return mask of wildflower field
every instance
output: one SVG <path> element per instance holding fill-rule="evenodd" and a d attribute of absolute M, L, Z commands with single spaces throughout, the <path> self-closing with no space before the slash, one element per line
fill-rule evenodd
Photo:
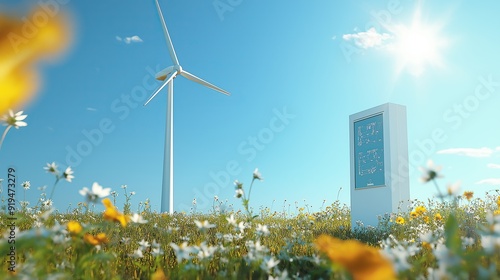
<path fill-rule="evenodd" d="M 474 198 L 473 192 L 458 193 L 457 186 L 450 186 L 439 200 L 411 201 L 410 209 L 401 209 L 401 213 L 388 213 L 380 218 L 378 227 L 366 227 L 359 223 L 352 231 L 349 207 L 336 202 L 314 213 L 296 204 L 298 214 L 290 215 L 285 211 L 278 212 L 262 207 L 258 213 L 253 213 L 249 196 L 253 183 L 262 178 L 256 169 L 248 191 L 241 182 L 235 181 L 236 196 L 242 200 L 243 211 L 225 210 L 222 202 L 215 196 L 213 210 L 209 213 L 176 213 L 172 215 L 152 211 L 148 201 L 141 202 L 135 213 L 131 210 L 136 207 L 130 204 L 130 197 L 135 194 L 123 186 L 121 190 L 127 199 L 122 207 L 115 205 L 118 192 L 94 183 L 91 189 L 81 188 L 82 201 L 77 208 L 61 212 L 53 209 L 44 191 L 36 205 L 29 207 L 29 202 L 21 201 L 13 205 L 8 195 L 2 197 L 0 254 L 2 261 L 1 279 L 420 279 L 497 279 L 500 272 L 500 216 L 496 216 L 500 205 L 500 191 L 487 193 L 487 199 Z M 71 181 L 73 172 L 69 167 L 61 175 L 53 163 L 44 168 L 56 177 L 56 185 L 62 179 Z M 438 170 L 426 169 L 423 179 L 428 182 L 437 182 Z M 92 204 L 102 204 L 105 210 L 101 212 L 90 210 Z M 30 190 L 30 182 L 23 182 L 22 188 Z"/>

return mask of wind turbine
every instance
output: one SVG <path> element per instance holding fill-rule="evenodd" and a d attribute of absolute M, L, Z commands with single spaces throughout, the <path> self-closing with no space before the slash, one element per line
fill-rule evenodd
<path fill-rule="evenodd" d="M 161 204 L 161 212 L 165 212 L 168 208 L 170 214 L 173 214 L 173 193 L 174 189 L 173 178 L 173 92 L 173 82 L 176 77 L 180 75 L 192 81 L 214 90 L 222 93 L 226 95 L 230 95 L 230 93 L 184 70 L 179 63 L 160 7 L 158 0 L 155 0 L 157 8 L 167 43 L 170 56 L 174 65 L 166 68 L 157 73 L 155 79 L 165 82 L 154 92 L 144 105 L 145 107 L 167 84 L 168 86 L 166 132 L 164 156 L 164 163 L 162 189 Z"/>

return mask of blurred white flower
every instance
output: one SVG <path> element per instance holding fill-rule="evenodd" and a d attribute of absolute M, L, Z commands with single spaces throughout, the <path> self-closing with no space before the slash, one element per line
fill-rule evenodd
<path fill-rule="evenodd" d="M 197 220 L 194 221 L 197 227 L 202 230 L 207 229 L 213 228 L 216 226 L 213 224 L 211 224 L 206 220 L 202 222 L 201 222 Z"/>
<path fill-rule="evenodd" d="M 22 187 L 26 190 L 30 189 L 31 183 L 30 185 L 30 181 L 26 181 L 22 183 Z"/>
<path fill-rule="evenodd" d="M 134 258 L 142 258 L 144 257 L 143 253 L 141 249 L 141 248 L 140 246 L 137 250 L 136 249 L 132 255 L 129 255 Z"/>
<path fill-rule="evenodd" d="M 243 189 L 236 189 L 235 192 L 235 197 L 237 198 L 241 198 L 243 195 L 244 194 Z"/>
<path fill-rule="evenodd" d="M 234 181 L 234 185 L 235 185 L 237 189 L 241 189 L 243 185 L 242 183 L 237 180 Z"/>
<path fill-rule="evenodd" d="M 196 198 L 194 198 L 192 202 L 192 205 L 196 205 L 197 203 Z"/>
<path fill-rule="evenodd" d="M 230 217 L 226 218 L 226 219 L 230 225 L 237 226 L 237 223 L 236 219 L 235 219 L 233 214 L 231 214 Z"/>
<path fill-rule="evenodd" d="M 145 220 L 141 215 L 137 214 L 139 213 L 135 213 L 130 217 L 132 222 L 134 223 L 143 224 L 147 223 L 149 221 Z"/>
<path fill-rule="evenodd" d="M 245 229 L 247 228 L 247 226 L 243 221 L 239 223 L 236 228 L 238 230 L 243 234 Z"/>
<path fill-rule="evenodd" d="M 42 204 L 44 205 L 42 206 L 48 207 L 52 206 L 53 202 L 51 199 L 46 199 L 48 200 L 44 200 Z"/>
<path fill-rule="evenodd" d="M 419 167 L 420 171 L 423 173 L 421 179 L 420 177 L 421 182 L 426 183 L 435 179 L 443 177 L 439 172 L 441 171 L 442 167 L 440 166 L 435 166 L 433 161 L 432 160 L 428 160 L 427 165 L 427 167 Z"/>
<path fill-rule="evenodd" d="M 258 168 L 256 168 L 253 173 L 253 179 L 263 180 L 261 173 L 258 171 Z"/>
<path fill-rule="evenodd" d="M 27 115 L 22 115 L 24 111 L 20 111 L 14 114 L 12 110 L 11 111 L 10 109 L 8 114 L 3 116 L 1 121 L 4 121 L 4 126 L 11 126 L 17 129 L 21 127 L 27 126 L 27 123 L 22 120 L 26 119 Z"/>
<path fill-rule="evenodd" d="M 47 166 L 43 168 L 47 171 L 45 172 L 48 172 L 53 174 L 57 174 L 58 173 L 57 166 L 55 163 L 55 162 L 50 163 L 52 164 L 47 163 Z"/>
<path fill-rule="evenodd" d="M 214 197 L 215 202 L 216 201 L 220 200 L 219 199 L 219 198 L 216 194 Z"/>
<path fill-rule="evenodd" d="M 256 230 L 257 234 L 266 236 L 270 233 L 267 226 L 265 225 L 258 224 Z"/>
<path fill-rule="evenodd" d="M 74 173 L 72 169 L 70 168 L 72 167 L 67 167 L 63 174 L 64 179 L 69 182 L 72 182 L 72 179 L 75 177 L 72 174 Z"/>
<path fill-rule="evenodd" d="M 170 246 L 173 248 L 177 258 L 177 262 L 179 263 L 183 261 L 184 259 L 189 260 L 190 260 L 191 256 L 189 254 L 193 252 L 193 248 L 187 245 L 187 242 L 184 242 L 179 246 L 174 243 L 170 243 Z"/>
<path fill-rule="evenodd" d="M 457 196 L 459 195 L 461 182 L 459 181 L 456 182 L 450 185 L 448 185 L 447 190 L 448 194 L 451 196 Z"/>
<path fill-rule="evenodd" d="M 218 247 L 211 246 L 207 246 L 205 242 L 205 241 L 200 244 L 201 245 L 197 248 L 198 250 L 198 256 L 200 259 L 204 259 L 209 258 L 213 255 L 217 248 Z"/>
<path fill-rule="evenodd" d="M 151 252 L 152 256 L 154 257 L 159 256 L 164 254 L 164 251 L 160 248 L 153 248 Z"/>
<path fill-rule="evenodd" d="M 130 242 L 130 238 L 122 237 L 121 242 L 121 243 L 126 244 L 128 244 Z"/>
<path fill-rule="evenodd" d="M 482 235 L 481 238 L 481 245 L 486 253 L 488 254 L 492 254 L 495 252 L 495 248 L 499 246 L 500 246 L 500 238 L 492 235 Z"/>
<path fill-rule="evenodd" d="M 104 188 L 96 182 L 94 182 L 92 186 L 92 190 L 90 190 L 86 187 L 79 191 L 80 194 L 85 197 L 88 202 L 96 202 L 98 198 L 102 198 L 107 196 L 111 194 L 110 193 L 111 188 Z"/>
<path fill-rule="evenodd" d="M 275 260 L 274 257 L 270 256 L 272 257 L 266 257 L 266 258 L 261 264 L 261 268 L 267 272 L 268 274 L 270 273 L 272 268 L 279 264 L 280 261 L 279 260 Z"/>
<path fill-rule="evenodd" d="M 141 249 L 144 250 L 148 248 L 149 246 L 150 248 L 150 243 L 146 241 L 143 238 L 142 240 L 138 242 L 140 246 Z"/>

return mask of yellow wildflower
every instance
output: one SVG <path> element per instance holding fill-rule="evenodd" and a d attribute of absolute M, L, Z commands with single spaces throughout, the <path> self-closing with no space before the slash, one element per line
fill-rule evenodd
<path fill-rule="evenodd" d="M 419 216 L 424 214 L 427 211 L 425 207 L 423 206 L 419 206 L 415 208 L 415 211 Z"/>
<path fill-rule="evenodd" d="M 494 211 L 494 215 L 500 215 L 500 209 L 498 209 Z"/>
<path fill-rule="evenodd" d="M 326 235 L 321 235 L 314 241 L 318 249 L 326 254 L 332 262 L 340 265 L 352 274 L 354 280 L 386 279 L 388 280 L 396 278 L 393 266 L 390 261 L 383 257 L 379 250 L 364 244 L 356 240 L 349 240 L 345 241 Z"/>
<path fill-rule="evenodd" d="M 442 217 L 440 213 L 436 213 L 434 216 L 434 220 L 437 221 L 442 221 Z"/>
<path fill-rule="evenodd" d="M 82 227 L 79 222 L 73 221 L 69 221 L 67 225 L 67 229 L 70 234 L 77 235 L 82 231 Z"/>
<path fill-rule="evenodd" d="M 99 233 L 95 236 L 91 234 L 87 233 L 84 236 L 84 240 L 88 243 L 95 246 L 98 245 L 104 244 L 108 242 L 109 242 L 109 240 L 105 233 Z"/>
<path fill-rule="evenodd" d="M 411 219 L 412 218 L 417 218 L 419 214 L 415 211 L 414 211 L 410 212 Z"/>
<path fill-rule="evenodd" d="M 499 209 L 500 207 L 500 196 L 498 196 L 497 201 L 497 205 Z"/>
<path fill-rule="evenodd" d="M 129 217 L 118 211 L 109 198 L 106 198 L 102 200 L 102 202 L 106 208 L 103 214 L 104 219 L 106 220 L 120 222 L 120 223 L 124 228 L 126 226 L 129 219 Z"/>
<path fill-rule="evenodd" d="M 463 194 L 463 195 L 469 202 L 473 197 L 473 192 L 471 191 L 465 191 Z"/>
<path fill-rule="evenodd" d="M 396 220 L 397 225 L 398 224 L 402 224 L 401 225 L 405 224 L 405 219 L 403 217 L 399 216 L 398 216 Z"/>
<path fill-rule="evenodd" d="M 65 49 L 69 42 L 70 34 L 67 22 L 63 20 L 60 15 L 50 15 L 45 9 L 39 8 L 29 16 L 17 19 L 5 14 L 0 14 L 0 28 L 2 35 L 0 41 L 0 116 L 9 109 L 14 109 L 19 107 L 26 103 L 34 94 L 38 87 L 38 82 L 39 78 L 35 65 L 40 58 L 58 53 Z M 35 24 L 42 14 L 46 19 L 45 24 Z"/>

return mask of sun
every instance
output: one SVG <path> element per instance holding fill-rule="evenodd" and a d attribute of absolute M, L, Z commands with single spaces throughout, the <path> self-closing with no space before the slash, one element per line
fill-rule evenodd
<path fill-rule="evenodd" d="M 447 40 L 440 34 L 442 24 L 425 24 L 421 19 L 420 9 L 418 6 L 410 25 L 396 25 L 391 28 L 394 35 L 394 43 L 391 49 L 395 53 L 397 60 L 397 70 L 398 74 L 405 70 L 417 77 L 423 74 L 426 69 L 431 66 L 436 66 L 440 67 L 444 66 L 442 57 L 442 53 L 447 44 Z"/>

